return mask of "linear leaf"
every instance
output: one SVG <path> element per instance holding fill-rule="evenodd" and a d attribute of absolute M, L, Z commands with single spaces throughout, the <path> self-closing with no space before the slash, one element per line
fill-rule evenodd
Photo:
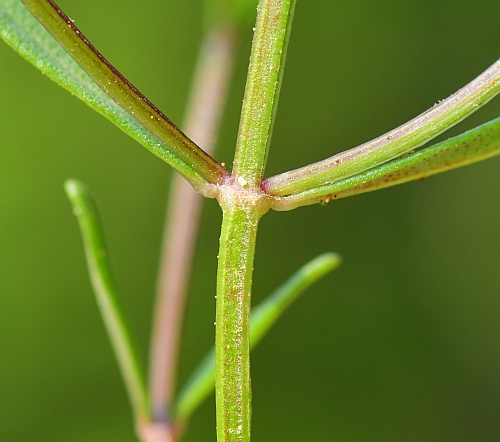
<path fill-rule="evenodd" d="M 478 109 L 500 92 L 500 59 L 472 81 L 457 92 L 408 122 L 377 138 L 352 149 L 345 151 L 326 159 L 301 168 L 270 177 L 262 182 L 262 188 L 269 194 L 273 196 L 284 196 L 298 194 L 354 175 L 388 161 L 422 145 L 434 138 Z"/>
<path fill-rule="evenodd" d="M 0 36 L 17 52 L 45 74 L 104 116 L 154 154 L 177 170 L 202 192 L 205 185 L 204 180 L 215 182 L 228 172 L 218 163 L 202 151 L 191 141 L 96 51 L 83 35 L 52 1 L 42 0 L 25 1 L 32 11 L 38 14 L 40 19 L 50 23 L 51 30 L 71 55 L 64 50 L 25 7 L 19 0 L 0 0 Z M 70 57 L 72 56 L 85 66 L 89 75 Z"/>
<path fill-rule="evenodd" d="M 65 184 L 65 189 L 79 224 L 83 240 L 90 277 L 99 309 L 117 359 L 119 366 L 137 422 L 144 422 L 149 419 L 149 408 L 143 364 L 139 356 L 138 347 L 133 334 L 131 323 L 126 313 L 119 295 L 112 273 L 103 232 L 98 217 L 96 208 L 85 185 L 75 180 L 68 180 Z"/>
<path fill-rule="evenodd" d="M 273 207 L 277 210 L 289 210 L 304 205 L 319 203 L 327 203 L 333 200 L 389 187 L 410 181 L 424 179 L 435 174 L 471 164 L 500 154 L 500 117 L 469 131 L 437 144 L 381 165 L 354 176 L 336 182 L 330 185 L 322 186 L 307 192 L 283 198 Z"/>

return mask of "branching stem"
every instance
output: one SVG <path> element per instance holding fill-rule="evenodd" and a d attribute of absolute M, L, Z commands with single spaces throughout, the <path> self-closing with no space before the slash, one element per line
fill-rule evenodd
<path fill-rule="evenodd" d="M 216 384 L 217 436 L 218 442 L 250 442 L 251 403 L 249 350 L 251 285 L 257 228 L 260 217 L 269 209 L 270 201 L 260 188 L 269 146 L 284 66 L 285 57 L 295 4 L 295 0 L 261 0 L 259 4 L 236 150 L 232 177 L 219 190 L 218 198 L 223 210 L 223 219 L 220 244 L 217 284 L 216 345 Z"/>

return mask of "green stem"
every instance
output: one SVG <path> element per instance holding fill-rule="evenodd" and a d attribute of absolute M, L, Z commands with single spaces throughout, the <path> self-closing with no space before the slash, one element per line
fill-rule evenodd
<path fill-rule="evenodd" d="M 216 332 L 216 397 L 217 419 L 217 442 L 250 442 L 251 403 L 249 343 L 250 329 L 250 299 L 255 245 L 258 222 L 262 213 L 250 201 L 246 202 L 239 194 L 228 191 L 221 203 L 223 210 L 223 219 L 220 243 L 217 285 Z"/>
<path fill-rule="evenodd" d="M 390 160 L 422 145 L 462 120 L 491 99 L 500 92 L 500 59 L 474 80 L 454 94 L 415 118 L 395 129 L 373 140 L 319 162 L 263 180 L 262 187 L 269 195 L 276 196 L 294 195 L 351 176 Z"/>
<path fill-rule="evenodd" d="M 246 87 L 241 117 L 233 171 L 240 185 L 254 188 L 259 187 L 264 169 L 276 111 L 286 55 L 286 51 L 294 12 L 295 0 L 261 0 L 259 4 Z"/>
<path fill-rule="evenodd" d="M 250 442 L 251 403 L 249 345 L 250 323 L 250 301 L 255 241 L 259 219 L 269 209 L 269 199 L 260 189 L 260 182 L 263 174 L 279 93 L 288 39 L 291 28 L 295 0 L 260 0 L 246 88 L 235 155 L 233 177 L 220 187 L 218 198 L 224 213 L 221 233 L 217 287 L 216 338 L 216 380 L 217 434 L 219 442 Z"/>
<path fill-rule="evenodd" d="M 222 183 L 229 176 L 229 172 L 220 164 L 203 151 L 180 130 L 155 106 L 113 66 L 97 50 L 75 25 L 71 19 L 51 0 L 21 0 L 26 7 L 49 32 L 54 38 L 96 83 L 103 90 L 152 134 L 167 145 L 175 155 L 191 166 L 208 182 L 214 184 Z"/>
<path fill-rule="evenodd" d="M 252 309 L 251 314 L 250 343 L 252 351 L 260 341 L 294 301 L 298 298 L 300 294 L 325 275 L 339 266 L 341 262 L 340 256 L 333 253 L 327 253 L 317 257 L 303 266 L 260 304 Z M 203 401 L 207 398 L 214 388 L 215 380 L 215 351 L 213 347 L 207 354 L 192 374 L 179 394 L 175 409 L 175 422 L 182 426 Z"/>

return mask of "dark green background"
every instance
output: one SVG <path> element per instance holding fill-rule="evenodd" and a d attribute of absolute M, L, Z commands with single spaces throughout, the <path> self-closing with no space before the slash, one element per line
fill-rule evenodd
<path fill-rule="evenodd" d="M 335 250 L 344 256 L 344 266 L 310 291 L 291 309 L 255 352 L 252 361 L 254 407 L 253 432 L 255 441 L 422 442 L 500 441 L 500 225 L 500 158 L 401 187 L 286 213 L 270 213 L 262 220 L 255 267 L 254 300 L 259 301 L 300 265 L 321 252 Z M 78 228 L 61 186 L 66 177 L 80 178 L 90 186 L 99 204 L 109 238 L 116 273 L 146 353 L 164 204 L 171 170 L 122 133 L 31 67 L 4 44 L 0 44 L 0 405 L 0 441 L 134 441 L 129 407 L 88 283 Z M 455 91 L 495 61 L 500 55 L 499 1 L 361 1 L 347 2 L 298 1 L 267 176 L 315 161 L 374 137 L 406 121 Z M 131 2 L 64 0 L 60 4 L 101 51 L 168 116 L 180 125 L 202 28 L 200 0 Z M 191 288 L 181 370 L 183 381 L 213 340 L 215 270 L 221 212 L 214 201 L 206 202 Z M 217 159 L 231 163 L 244 85 L 252 25 L 245 27 Z M 185 442 L 215 441 L 213 399 L 197 412 L 186 435 Z M 499 97 L 451 132 L 457 133 L 500 115 Z"/>

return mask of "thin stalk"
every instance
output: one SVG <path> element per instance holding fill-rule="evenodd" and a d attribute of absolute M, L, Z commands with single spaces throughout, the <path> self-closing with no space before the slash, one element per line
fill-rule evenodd
<path fill-rule="evenodd" d="M 371 141 L 323 160 L 298 169 L 280 174 L 264 180 L 261 187 L 269 194 L 275 196 L 284 196 L 305 192 L 326 184 L 330 184 L 336 181 L 361 172 L 401 155 L 424 144 L 459 122 L 490 100 L 500 92 L 500 59 L 479 76 L 457 92 L 410 121 L 387 133 Z"/>
<path fill-rule="evenodd" d="M 163 236 L 153 333 L 151 341 L 149 387 L 153 419 L 156 424 L 171 425 L 171 405 L 176 386 L 176 376 L 179 345 L 183 322 L 187 286 L 198 229 L 202 199 L 184 179 L 176 174 L 173 179 Z M 213 151 L 234 63 L 234 53 L 236 41 L 235 29 L 218 22 L 206 35 L 200 51 L 191 96 L 188 105 L 185 127 L 188 134 L 209 153 Z"/>
<path fill-rule="evenodd" d="M 250 303 L 254 253 L 258 221 L 269 208 L 269 201 L 260 188 L 277 105 L 294 8 L 296 0 L 260 0 L 259 5 L 236 149 L 232 179 L 219 188 L 218 200 L 223 210 L 223 219 L 220 244 L 217 284 L 216 329 L 216 382 L 217 436 L 218 442 L 250 442 L 251 405 L 249 341 L 250 329 Z"/>
<path fill-rule="evenodd" d="M 222 183 L 229 176 L 229 172 L 219 163 L 202 150 L 179 129 L 154 105 L 113 66 L 97 50 L 75 25 L 71 19 L 51 0 L 21 0 L 26 7 L 49 32 L 54 38 L 96 83 L 103 90 L 152 134 L 168 146 L 173 153 L 187 164 L 191 165 L 196 172 L 208 182 L 214 184 Z"/>
<path fill-rule="evenodd" d="M 240 185 L 254 188 L 259 187 L 266 162 L 279 95 L 285 63 L 287 46 L 290 33 L 295 5 L 295 0 L 261 0 L 259 3 L 257 19 L 242 110 L 233 171 Z"/>
<path fill-rule="evenodd" d="M 218 442 L 250 442 L 251 406 L 250 369 L 250 304 L 254 254 L 258 222 L 262 213 L 251 203 L 242 201 L 238 193 L 227 193 L 225 200 L 220 202 L 223 208 L 223 219 L 220 243 L 217 282 L 216 333 L 216 390 L 217 436 Z"/>

